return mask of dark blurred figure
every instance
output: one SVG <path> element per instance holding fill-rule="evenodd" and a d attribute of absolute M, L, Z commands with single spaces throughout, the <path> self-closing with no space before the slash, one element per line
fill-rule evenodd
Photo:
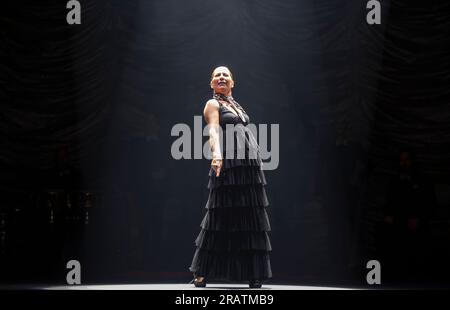
<path fill-rule="evenodd" d="M 53 173 L 54 173 L 51 186 L 69 191 L 74 189 L 78 184 L 80 180 L 80 174 L 78 170 L 72 162 L 69 146 L 65 145 L 57 149 L 55 156 L 55 165 Z"/>
<path fill-rule="evenodd" d="M 422 174 L 418 170 L 415 164 L 415 157 L 413 152 L 406 150 L 402 150 L 399 155 L 399 165 L 397 173 L 390 178 L 384 213 L 384 218 L 381 237 L 379 246 L 382 257 L 383 275 L 385 280 L 394 282 L 398 284 L 412 284 L 425 279 L 430 270 L 429 262 L 430 252 L 430 221 L 436 206 L 436 201 L 434 191 L 434 185 Z"/>

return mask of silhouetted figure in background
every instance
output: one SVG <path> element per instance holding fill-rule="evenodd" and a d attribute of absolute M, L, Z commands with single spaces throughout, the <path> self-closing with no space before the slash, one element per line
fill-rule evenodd
<path fill-rule="evenodd" d="M 384 220 L 380 246 L 382 257 L 381 265 L 385 267 L 383 274 L 385 279 L 394 281 L 400 284 L 425 276 L 429 270 L 427 264 L 427 256 L 430 250 L 428 246 L 429 241 L 430 220 L 435 208 L 435 197 L 433 184 L 426 179 L 424 175 L 420 174 L 416 168 L 414 154 L 410 151 L 404 150 L 399 153 L 399 167 L 397 173 L 390 179 L 384 211 Z"/>

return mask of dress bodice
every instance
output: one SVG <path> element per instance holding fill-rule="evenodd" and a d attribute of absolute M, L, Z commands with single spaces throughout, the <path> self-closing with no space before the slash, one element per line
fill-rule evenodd
<path fill-rule="evenodd" d="M 219 107 L 220 105 L 219 112 L 220 121 L 220 125 L 225 131 L 225 126 L 226 124 L 230 124 L 237 125 L 237 124 L 248 125 L 250 119 L 246 112 L 242 111 L 243 116 L 246 121 L 244 123 L 243 120 L 237 115 L 236 115 L 232 112 L 219 101 Z"/>
<path fill-rule="evenodd" d="M 249 125 L 250 119 L 247 113 L 242 109 L 239 111 L 242 112 L 243 119 L 238 115 L 235 114 L 231 111 L 219 101 L 220 108 L 219 109 L 219 122 L 222 129 L 223 135 L 221 138 L 222 149 L 225 155 L 226 150 L 231 148 L 233 154 L 231 158 L 237 158 L 236 152 L 244 151 L 243 155 L 238 158 L 256 159 L 260 160 L 259 155 L 259 148 L 254 133 L 246 126 Z M 230 154 L 229 154 L 224 157 L 228 158 Z"/>

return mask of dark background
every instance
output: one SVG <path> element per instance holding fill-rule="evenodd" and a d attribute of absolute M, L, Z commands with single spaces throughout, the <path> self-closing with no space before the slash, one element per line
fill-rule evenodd
<path fill-rule="evenodd" d="M 366 285 L 366 261 L 377 258 L 387 268 L 382 280 L 397 285 L 448 285 L 446 263 L 450 257 L 450 162 L 449 63 L 449 4 L 400 0 L 382 1 L 382 25 L 367 25 L 365 0 L 242 1 L 234 0 L 158 1 L 81 0 L 81 25 L 66 25 L 66 1 L 38 1 L 4 5 L 0 17 L 0 281 L 4 283 L 65 283 L 66 261 L 77 258 L 82 264 L 82 283 L 188 282 L 192 277 L 188 270 L 206 201 L 209 164 L 207 160 L 174 160 L 171 156 L 171 128 L 179 122 L 193 126 L 194 115 L 200 115 L 211 94 L 209 83 L 211 71 L 220 64 L 230 67 L 237 83 L 232 95 L 244 106 L 255 124 L 280 124 L 280 163 L 278 169 L 266 172 L 268 197 L 271 203 L 273 283 L 291 283 L 311 285 Z M 399 152 L 404 149 L 415 155 L 415 167 L 426 189 L 419 206 L 428 215 L 421 220 L 427 228 L 408 249 L 395 255 L 402 263 L 395 265 L 395 259 L 383 252 L 385 208 L 391 198 L 404 201 L 400 193 L 390 190 L 391 179 L 397 176 Z M 400 245 L 411 239 L 406 235 L 398 239 Z"/>

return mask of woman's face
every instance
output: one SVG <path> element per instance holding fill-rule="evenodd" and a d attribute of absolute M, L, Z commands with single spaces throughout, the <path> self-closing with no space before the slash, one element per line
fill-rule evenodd
<path fill-rule="evenodd" d="M 231 73 L 228 68 L 224 67 L 218 67 L 213 71 L 211 83 L 211 88 L 215 91 L 213 92 L 223 94 L 228 96 L 234 86 L 234 81 L 233 81 Z"/>

